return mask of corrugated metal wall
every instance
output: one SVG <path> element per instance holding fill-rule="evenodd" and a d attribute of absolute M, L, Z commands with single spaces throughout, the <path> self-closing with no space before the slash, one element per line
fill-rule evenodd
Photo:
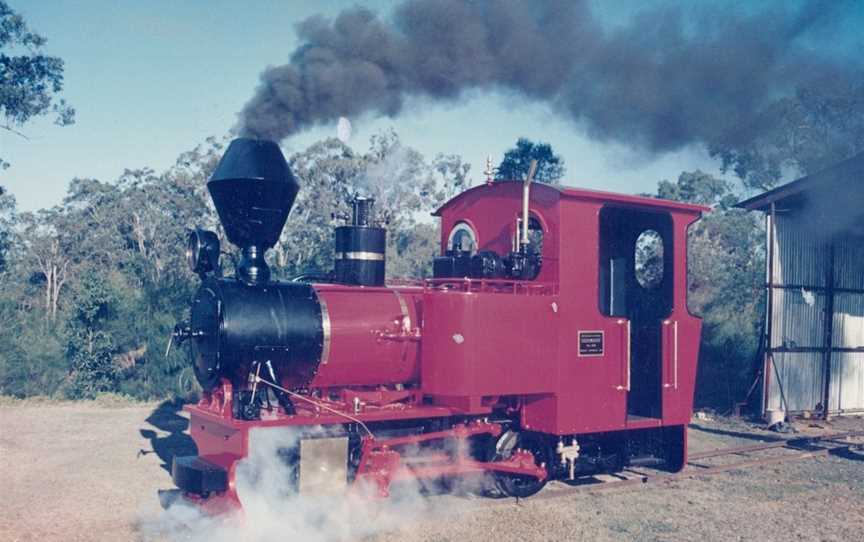
<path fill-rule="evenodd" d="M 825 376 L 830 373 L 829 411 L 835 413 L 864 412 L 864 240 L 845 234 L 829 236 L 791 211 L 768 218 L 768 236 L 770 247 L 768 278 L 771 313 L 768 320 L 770 334 L 766 356 L 766 408 L 782 408 L 781 388 L 789 411 L 819 411 L 825 396 Z M 833 316 L 829 323 L 825 312 L 833 306 Z M 829 346 L 826 331 L 830 324 L 832 337 Z M 826 372 L 826 361 L 830 359 L 831 370 Z"/>

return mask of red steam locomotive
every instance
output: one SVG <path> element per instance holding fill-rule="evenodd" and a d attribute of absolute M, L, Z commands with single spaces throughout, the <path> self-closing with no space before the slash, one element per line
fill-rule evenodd
<path fill-rule="evenodd" d="M 686 306 L 686 239 L 688 226 L 700 217 L 703 207 L 656 199 L 557 187 L 525 181 L 492 182 L 463 191 L 434 213 L 441 220 L 441 255 L 434 260 L 434 278 L 413 284 L 385 285 L 385 230 L 375 225 L 371 200 L 356 199 L 350 222 L 335 229 L 335 267 L 331 275 L 315 280 L 272 281 L 263 253 L 276 243 L 299 188 L 277 144 L 242 138 L 231 143 L 208 185 L 227 238 L 242 250 L 235 277 L 219 277 L 219 239 L 211 232 L 192 232 L 186 256 L 202 282 L 191 305 L 191 320 L 176 327 L 173 339 L 192 343 L 196 375 L 204 391 L 199 404 L 186 407 L 199 456 L 174 458 L 172 478 L 186 498 L 213 512 L 241 505 L 235 485 L 237 466 L 253 452 L 249 432 L 294 427 L 298 436 L 294 450 L 279 450 L 300 491 L 333 485 L 368 488 L 385 497 L 394 483 L 405 480 L 443 480 L 489 474 L 504 494 L 524 498 L 539 491 L 547 481 L 620 470 L 625 465 L 651 458 L 677 471 L 685 464 L 701 323 Z M 642 253 L 653 244 L 648 263 Z"/>

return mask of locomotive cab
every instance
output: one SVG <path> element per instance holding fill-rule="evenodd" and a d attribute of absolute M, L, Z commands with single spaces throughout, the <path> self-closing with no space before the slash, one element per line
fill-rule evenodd
<path fill-rule="evenodd" d="M 423 384 L 432 393 L 448 394 L 448 401 L 472 405 L 491 400 L 484 394 L 509 393 L 512 381 L 524 392 L 519 401 L 519 425 L 522 430 L 547 435 L 551 449 L 557 446 L 555 439 L 581 434 L 581 441 L 619 456 L 610 462 L 622 465 L 628 457 L 659 456 L 674 470 L 684 465 L 686 453 L 686 427 L 691 413 L 701 321 L 686 310 L 686 244 L 688 227 L 707 208 L 683 203 L 537 184 L 532 191 L 529 209 L 532 226 L 536 229 L 543 264 L 535 280 L 515 282 L 510 289 L 490 281 L 475 287 L 470 310 L 458 308 L 453 301 L 443 308 L 434 295 L 424 299 L 425 318 L 430 324 L 423 346 Z M 497 182 L 467 190 L 437 211 L 442 221 L 442 246 L 462 225 L 470 225 L 478 253 L 508 251 L 520 211 L 514 203 L 520 195 L 520 182 Z M 446 330 L 475 325 L 480 331 L 471 335 L 480 343 L 466 356 L 446 342 Z M 459 374 L 458 382 L 476 381 L 464 395 L 483 394 L 478 397 L 452 397 L 455 386 L 447 375 Z M 512 308 L 503 308 L 494 293 L 516 293 Z M 483 322 L 452 323 L 463 314 L 479 317 Z M 597 464 L 607 452 L 597 452 Z"/>

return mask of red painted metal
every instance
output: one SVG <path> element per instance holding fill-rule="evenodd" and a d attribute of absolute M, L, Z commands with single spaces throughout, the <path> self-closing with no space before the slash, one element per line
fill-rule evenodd
<path fill-rule="evenodd" d="M 507 461 L 484 463 L 462 454 L 413 464 L 392 448 L 438 440 L 465 441 L 474 434 L 500 435 L 501 425 L 481 420 L 494 412 L 514 418 L 523 429 L 555 436 L 578 436 L 583 434 L 686 425 L 691 417 L 701 321 L 687 311 L 687 229 L 706 208 L 675 202 L 534 184 L 531 192 L 530 213 L 543 227 L 542 269 L 534 281 L 443 279 L 383 288 L 314 284 L 325 318 L 325 350 L 313 380 L 303 390 L 288 379 L 281 383 L 327 408 L 298 402 L 296 415 L 265 411 L 259 421 L 233 419 L 229 383 L 191 407 L 191 432 L 202 456 L 229 470 L 248 453 L 248 431 L 258 427 L 351 425 L 349 416 L 368 424 L 410 420 L 443 420 L 447 429 L 403 439 L 365 438 L 357 479 L 374 487 L 377 495 L 386 495 L 391 482 L 409 476 L 425 478 L 497 471 L 546 478 L 529 452 L 517 451 Z M 606 316 L 600 312 L 600 210 L 608 206 L 663 213 L 671 217 L 673 277 L 672 310 L 661 326 L 661 416 L 656 418 L 627 417 L 627 404 L 630 379 L 630 323 L 624 318 Z M 477 236 L 479 248 L 504 254 L 512 250 L 521 208 L 522 183 L 498 182 L 469 189 L 440 208 L 442 253 L 451 230 L 459 222 L 470 224 Z M 604 346 L 600 355 L 580 356 L 578 331 L 603 332 Z"/>
<path fill-rule="evenodd" d="M 423 291 L 420 287 L 384 288 L 352 287 L 319 284 L 315 286 L 320 303 L 324 306 L 329 320 L 329 338 L 325 336 L 324 354 L 315 376 L 308 387 L 317 389 L 350 386 L 374 386 L 416 383 L 419 373 L 419 304 Z"/>
<path fill-rule="evenodd" d="M 516 451 L 506 460 L 487 462 L 473 460 L 468 456 L 469 448 L 468 439 L 473 436 L 482 435 L 499 436 L 502 431 L 500 424 L 478 421 L 468 424 L 459 424 L 448 430 L 411 436 L 378 440 L 370 437 L 363 441 L 361 460 L 354 484 L 367 494 L 370 487 L 375 489 L 379 497 L 388 497 L 391 483 L 407 480 L 432 480 L 447 477 L 475 475 L 484 473 L 501 472 L 535 477 L 541 480 L 547 478 L 545 469 L 537 465 L 531 453 L 523 450 Z M 451 454 L 434 453 L 426 457 L 406 457 L 393 448 L 418 445 L 445 440 L 451 441 L 449 448 L 455 451 Z"/>
<path fill-rule="evenodd" d="M 423 384 L 430 392 L 446 393 L 441 367 L 461 367 L 452 361 L 460 356 L 443 329 L 486 324 L 481 344 L 473 346 L 472 352 L 460 357 L 472 359 L 449 385 L 467 395 L 466 386 L 475 386 L 473 393 L 484 395 L 511 394 L 511 378 L 524 383 L 525 405 L 521 415 L 524 428 L 560 435 L 607 431 L 650 426 L 687 424 L 691 412 L 701 321 L 686 310 L 686 229 L 707 208 L 656 199 L 535 185 L 529 211 L 544 225 L 543 267 L 533 286 L 551 293 L 545 298 L 521 299 L 508 308 L 499 296 L 451 296 L 445 302 L 441 292 L 428 291 L 423 299 L 426 322 L 436 322 L 425 331 L 428 340 L 423 342 Z M 669 384 L 662 391 L 663 414 L 660 422 L 640 420 L 627 423 L 626 398 L 628 343 L 626 319 L 601 315 L 599 308 L 599 212 L 605 205 L 669 213 L 673 222 L 674 276 L 673 308 L 663 343 L 663 382 Z M 472 188 L 449 202 L 435 213 L 442 218 L 442 247 L 451 229 L 459 222 L 468 222 L 476 231 L 480 249 L 506 252 L 511 247 L 520 210 L 521 183 L 502 183 Z M 607 346 L 603 356 L 587 358 L 578 356 L 577 330 L 603 331 Z M 467 372 L 479 365 L 479 375 L 469 385 Z"/>

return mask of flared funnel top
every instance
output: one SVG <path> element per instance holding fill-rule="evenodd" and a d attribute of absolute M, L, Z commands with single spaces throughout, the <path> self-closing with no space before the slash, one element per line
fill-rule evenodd
<path fill-rule="evenodd" d="M 253 246 L 265 250 L 272 247 L 277 241 L 299 190 L 299 185 L 291 172 L 279 146 L 274 141 L 240 138 L 231 142 L 208 183 L 208 188 L 229 241 L 241 248 Z"/>

